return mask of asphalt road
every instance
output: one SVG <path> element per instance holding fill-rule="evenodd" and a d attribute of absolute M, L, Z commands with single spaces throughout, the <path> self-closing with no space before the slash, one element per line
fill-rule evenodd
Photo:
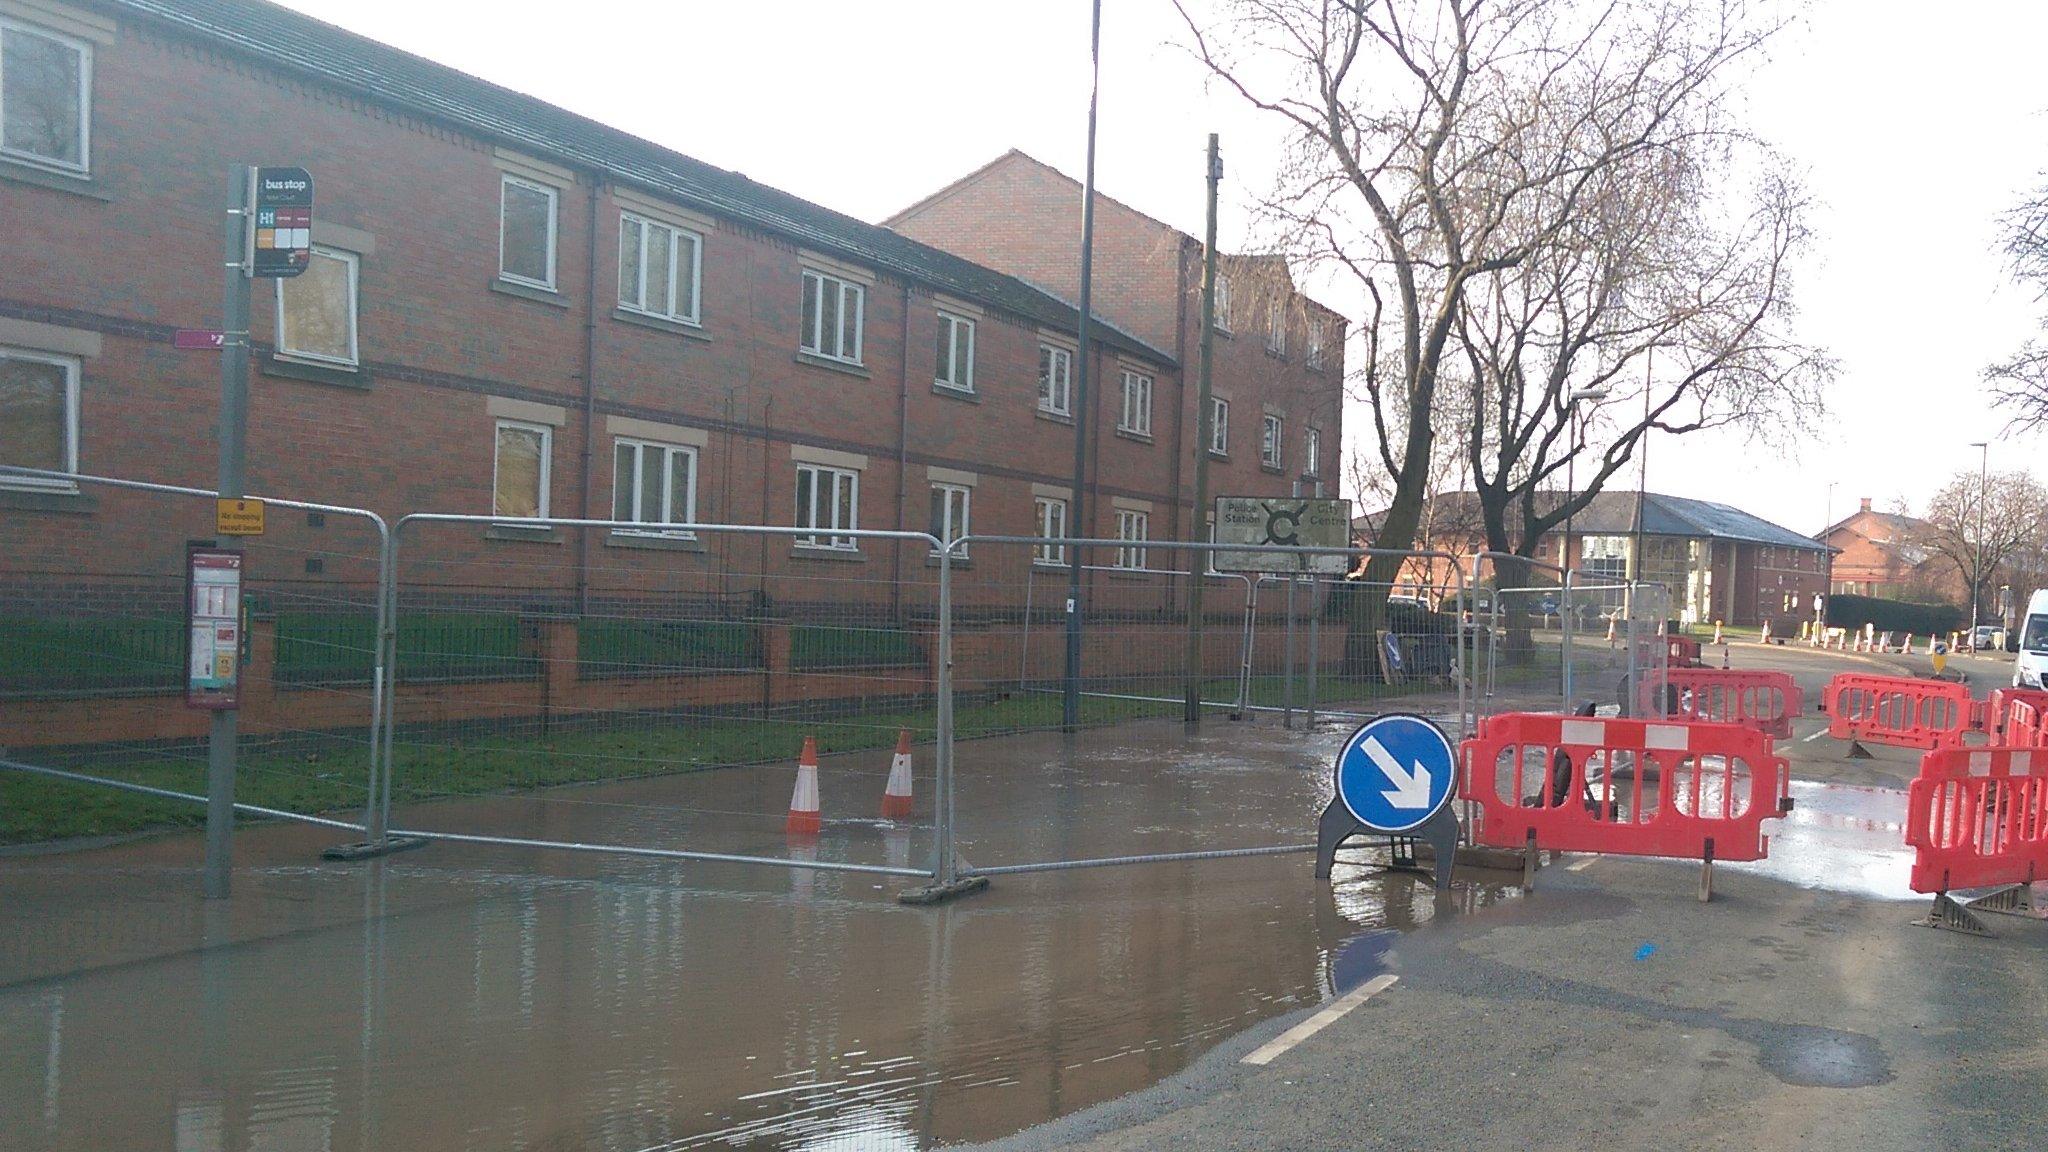
<path fill-rule="evenodd" d="M 1848 760 L 1810 708 L 1785 750 L 1797 781 L 1822 798 L 1877 805 L 1876 817 L 1847 803 L 1782 838 L 1769 871 L 1720 870 L 1713 904 L 1695 901 L 1696 864 L 1583 856 L 1542 870 L 1535 895 L 1472 913 L 1444 915 L 1401 938 L 1384 961 L 1395 983 L 1261 1067 L 1242 1058 L 1315 1014 L 1308 1009 L 1236 1036 L 1173 1080 L 984 1147 L 989 1152 L 1066 1148 L 1094 1150 L 1499 1149 L 1613 1150 L 1852 1149 L 1862 1152 L 2039 1148 L 2048 1110 L 2048 923 L 1993 916 L 1991 940 L 1913 925 L 1927 905 L 1904 890 L 1894 792 L 1914 772 L 1916 753 L 1880 748 L 1876 760 Z M 1927 660 L 1735 644 L 1731 663 L 1791 670 L 1812 695 L 1835 672 L 1859 667 L 1913 670 Z M 2004 682 L 2007 662 L 1958 656 L 1978 695 Z"/>

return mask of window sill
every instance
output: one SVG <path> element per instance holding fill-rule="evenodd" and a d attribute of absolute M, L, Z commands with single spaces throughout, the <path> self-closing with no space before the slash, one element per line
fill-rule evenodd
<path fill-rule="evenodd" d="M 868 557 L 857 549 L 845 549 L 798 544 L 792 548 L 791 557 L 797 559 L 842 562 L 865 563 Z"/>
<path fill-rule="evenodd" d="M 1284 470 L 1281 466 L 1267 463 L 1262 461 L 1260 465 L 1260 470 L 1264 473 L 1276 475 L 1284 474 Z"/>
<path fill-rule="evenodd" d="M 570 306 L 569 301 L 556 291 L 506 280 L 502 278 L 493 278 L 489 283 L 489 289 L 493 292 L 539 303 L 566 310 Z"/>
<path fill-rule="evenodd" d="M 483 538 L 490 540 L 513 542 L 551 544 L 558 545 L 564 542 L 564 535 L 558 530 L 546 525 L 524 526 L 514 523 L 497 523 L 486 526 Z"/>
<path fill-rule="evenodd" d="M 1284 362 L 1288 359 L 1284 349 L 1275 349 L 1269 346 L 1264 349 L 1264 354 L 1269 358 Z"/>
<path fill-rule="evenodd" d="M 1032 567 L 1039 570 L 1060 571 L 1068 571 L 1071 567 L 1068 561 L 1064 559 L 1058 560 L 1050 560 L 1034 558 L 1032 562 Z"/>
<path fill-rule="evenodd" d="M 304 361 L 288 359 L 273 353 L 264 353 L 259 364 L 262 375 L 291 379 L 365 391 L 370 389 L 372 381 L 371 375 L 359 367 L 353 368 L 320 365 Z"/>
<path fill-rule="evenodd" d="M 703 540 L 695 536 L 675 536 L 650 533 L 646 534 L 613 531 L 607 537 L 604 543 L 607 547 L 706 554 L 708 550 Z"/>
<path fill-rule="evenodd" d="M 1058 424 L 1071 426 L 1074 422 L 1073 417 L 1069 414 L 1055 412 L 1042 408 L 1037 408 L 1034 413 L 1038 419 Z"/>
<path fill-rule="evenodd" d="M 1327 365 L 1323 363 L 1305 363 L 1304 368 L 1310 372 L 1321 374 L 1327 372 Z"/>
<path fill-rule="evenodd" d="M 1212 325 L 1212 329 L 1216 336 L 1228 339 L 1233 339 L 1234 335 L 1233 331 L 1226 327 L 1219 325 Z"/>
<path fill-rule="evenodd" d="M 0 156 L 0 180 L 53 190 L 103 202 L 112 202 L 113 196 L 98 187 L 89 175 L 72 175 L 42 168 L 15 158 Z"/>
<path fill-rule="evenodd" d="M 981 397 L 972 388 L 965 388 L 942 382 L 934 381 L 932 388 L 934 394 L 969 403 L 981 404 Z"/>
<path fill-rule="evenodd" d="M 1216 460 L 1229 461 L 1229 455 L 1227 451 L 1219 451 L 1212 449 L 1208 452 L 1209 459 Z"/>
<path fill-rule="evenodd" d="M 1129 570 L 1117 570 L 1113 569 L 1107 572 L 1108 578 L 1114 582 L 1135 583 L 1148 581 L 1157 574 L 1148 572 Z"/>
<path fill-rule="evenodd" d="M 63 514 L 90 515 L 97 510 L 98 499 L 73 487 L 15 486 L 0 484 L 0 509 L 11 511 L 42 512 Z"/>
<path fill-rule="evenodd" d="M 830 358 L 813 353 L 800 350 L 794 356 L 795 362 L 865 379 L 872 379 L 872 373 L 862 364 Z"/>
<path fill-rule="evenodd" d="M 653 330 L 672 334 L 703 342 L 710 342 L 713 338 L 704 331 L 701 325 L 636 311 L 622 307 L 614 307 L 612 317 L 617 321 Z"/>
<path fill-rule="evenodd" d="M 1121 438 L 1149 445 L 1154 443 L 1154 437 L 1149 434 L 1126 429 L 1119 426 L 1115 431 L 1116 435 Z"/>
<path fill-rule="evenodd" d="M 973 561 L 971 556 L 958 554 L 954 554 L 949 567 L 954 571 L 973 569 Z M 937 569 L 940 565 L 940 554 L 932 552 L 926 552 L 925 567 L 931 569 Z"/>

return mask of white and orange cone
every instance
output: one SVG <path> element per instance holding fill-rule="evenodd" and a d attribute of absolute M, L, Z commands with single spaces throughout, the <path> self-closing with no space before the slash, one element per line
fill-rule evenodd
<path fill-rule="evenodd" d="M 910 735 L 907 729 L 901 729 L 881 805 L 882 818 L 893 820 L 903 819 L 911 815 L 913 808 L 912 754 L 910 748 Z"/>
<path fill-rule="evenodd" d="M 1715 621 L 1713 637 L 1711 643 L 1718 645 L 1724 643 L 1723 634 L 1723 625 L 1721 621 Z"/>
<path fill-rule="evenodd" d="M 799 758 L 798 770 L 785 827 L 787 834 L 794 836 L 816 836 L 821 832 L 822 826 L 819 792 L 817 754 L 815 738 L 806 735 Z"/>

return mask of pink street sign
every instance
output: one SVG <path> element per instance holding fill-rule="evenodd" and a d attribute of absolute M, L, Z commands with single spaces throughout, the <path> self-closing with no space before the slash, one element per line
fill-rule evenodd
<path fill-rule="evenodd" d="M 174 348 L 185 350 L 220 350 L 224 343 L 224 332 L 217 330 L 177 329 L 174 335 Z"/>

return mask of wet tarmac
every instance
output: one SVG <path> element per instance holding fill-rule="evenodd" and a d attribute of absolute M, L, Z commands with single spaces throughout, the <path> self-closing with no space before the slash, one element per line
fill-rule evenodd
<path fill-rule="evenodd" d="M 1333 886 L 1316 884 L 1306 854 L 1002 877 L 990 892 L 939 910 L 897 905 L 893 878 L 441 844 L 366 866 L 316 863 L 327 833 L 267 826 L 241 835 L 236 897 L 225 906 L 196 900 L 198 840 L 188 836 L 0 862 L 0 1117 L 0 1148 L 185 1150 L 921 1148 L 1001 1136 L 1158 1082 L 1231 1034 L 1369 979 L 1400 932 L 1453 908 L 1467 912 L 1507 898 L 1499 889 L 1469 885 L 1440 907 L 1424 879 L 1343 864 Z M 962 848 L 976 864 L 1296 842 L 1308 838 L 1343 731 L 1220 726 L 1191 741 L 1172 725 L 1134 725 L 1068 742 L 1051 735 L 961 744 Z M 734 770 L 419 807 L 399 815 L 416 827 L 779 854 L 788 771 Z M 797 854 L 891 865 L 923 859 L 930 830 L 871 819 L 886 771 L 886 753 L 825 760 L 826 834 Z"/>

